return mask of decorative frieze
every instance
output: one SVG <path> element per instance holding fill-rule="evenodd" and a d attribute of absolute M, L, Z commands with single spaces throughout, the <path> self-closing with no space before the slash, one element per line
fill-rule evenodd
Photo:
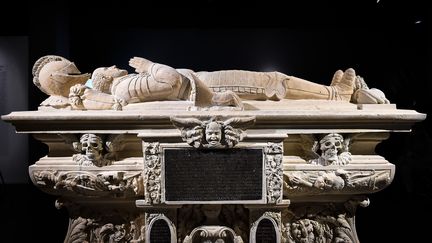
<path fill-rule="evenodd" d="M 34 171 L 31 175 L 33 180 L 37 186 L 44 190 L 48 190 L 54 194 L 71 193 L 77 196 L 98 197 L 103 197 L 110 196 L 114 197 L 123 196 L 133 196 L 142 195 L 143 191 L 143 180 L 141 172 L 115 171 L 106 171 L 102 172 L 98 171 L 67 171 L 45 170 L 40 171 Z"/>
<path fill-rule="evenodd" d="M 330 193 L 334 194 L 338 193 L 349 194 L 354 194 L 377 191 L 383 189 L 391 183 L 391 170 L 350 170 L 339 169 L 335 170 L 318 170 L 296 171 L 284 171 L 284 183 L 285 193 L 288 197 L 290 196 L 309 195 L 326 194 Z"/>

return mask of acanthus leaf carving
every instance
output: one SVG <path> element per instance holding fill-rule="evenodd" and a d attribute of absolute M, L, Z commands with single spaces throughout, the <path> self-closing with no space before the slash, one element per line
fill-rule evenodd
<path fill-rule="evenodd" d="M 153 143 L 148 143 L 145 148 L 144 157 L 145 158 L 144 163 L 144 190 L 145 202 L 149 204 L 157 204 L 161 203 L 161 160 L 160 155 L 161 151 L 160 144 L 157 142 Z"/>
<path fill-rule="evenodd" d="M 216 117 L 212 117 L 211 119 L 204 121 L 194 118 L 185 118 L 171 117 L 170 119 L 174 126 L 180 130 L 183 141 L 196 148 L 231 148 L 238 144 L 245 137 L 245 129 L 254 125 L 256 118 L 254 117 L 236 117 L 228 119 L 224 121 L 221 120 Z"/>
<path fill-rule="evenodd" d="M 282 203 L 283 171 L 282 165 L 283 159 L 283 147 L 282 143 L 268 143 L 264 150 L 265 154 L 265 169 L 266 183 L 267 199 L 267 203 Z"/>

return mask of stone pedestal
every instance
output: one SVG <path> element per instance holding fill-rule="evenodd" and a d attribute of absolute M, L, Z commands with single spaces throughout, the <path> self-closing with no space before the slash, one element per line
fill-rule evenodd
<path fill-rule="evenodd" d="M 47 193 L 59 196 L 56 206 L 66 207 L 70 214 L 70 223 L 65 242 L 289 242 L 359 242 L 355 226 L 355 211 L 358 206 L 366 207 L 369 202 L 367 195 L 382 190 L 391 183 L 395 172 L 395 166 L 375 153 L 375 145 L 388 138 L 390 132 L 409 131 L 413 123 L 424 119 L 425 115 L 409 110 L 401 110 L 392 105 L 358 105 L 345 102 L 327 101 L 303 101 L 286 100 L 278 102 L 264 101 L 245 101 L 245 111 L 190 111 L 179 109 L 183 104 L 180 100 L 176 106 L 165 106 L 157 102 L 145 104 L 151 108 L 117 111 L 38 111 L 14 112 L 1 118 L 14 124 L 18 132 L 28 133 L 49 146 L 49 153 L 29 168 L 30 177 L 36 186 Z"/>

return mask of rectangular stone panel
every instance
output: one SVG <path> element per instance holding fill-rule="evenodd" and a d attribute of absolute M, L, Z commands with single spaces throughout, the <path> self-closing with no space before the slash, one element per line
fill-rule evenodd
<path fill-rule="evenodd" d="M 165 202 L 209 202 L 228 201 L 243 202 L 257 202 L 263 200 L 263 153 L 262 149 L 210 149 L 206 150 L 188 149 L 177 149 L 165 148 L 163 158 L 164 158 L 165 190 Z"/>

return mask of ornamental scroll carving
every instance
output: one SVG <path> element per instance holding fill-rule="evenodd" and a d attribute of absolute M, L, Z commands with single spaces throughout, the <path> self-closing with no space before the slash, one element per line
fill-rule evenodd
<path fill-rule="evenodd" d="M 290 196 L 297 195 L 311 194 L 336 193 L 351 193 L 372 192 L 380 190 L 389 185 L 391 181 L 390 172 L 389 170 L 374 170 L 348 171 L 341 169 L 336 170 L 322 171 L 285 171 L 284 174 L 285 179 L 284 184 L 285 190 Z"/>
<path fill-rule="evenodd" d="M 63 172 L 57 171 L 44 170 L 42 171 L 36 171 L 32 173 L 33 180 L 37 186 L 43 189 L 52 191 L 56 194 L 60 194 L 65 191 L 68 192 L 72 192 L 77 195 L 93 197 L 117 196 L 135 196 L 143 193 L 142 178 L 141 172 L 135 172 L 133 173 L 124 171 L 106 172 L 76 171 L 68 171 Z"/>
<path fill-rule="evenodd" d="M 317 165 L 321 165 L 325 166 L 330 165 L 346 165 L 350 163 L 352 159 L 349 149 L 350 138 L 345 138 L 341 135 L 336 133 L 331 133 L 324 136 L 320 139 L 318 139 L 312 135 L 302 135 L 303 147 L 304 151 L 309 163 Z"/>
<path fill-rule="evenodd" d="M 224 226 L 215 226 L 201 226 L 193 230 L 190 235 L 186 236 L 183 242 L 184 243 L 202 242 L 209 243 L 219 243 L 228 242 L 239 243 L 243 243 L 242 238 L 235 233 L 231 228 Z"/>
<path fill-rule="evenodd" d="M 207 225 L 216 225 L 228 227 L 234 231 L 236 235 L 240 236 L 243 242 L 248 242 L 249 222 L 249 210 L 242 205 L 213 205 L 208 204 L 204 205 L 183 205 L 178 211 L 177 232 L 179 241 L 185 239 L 188 235 L 190 236 L 192 231 L 200 226 Z"/>
<path fill-rule="evenodd" d="M 267 199 L 267 203 L 281 203 L 282 201 L 283 170 L 282 168 L 283 154 L 283 150 L 282 143 L 268 143 L 264 150 L 265 152 L 265 167 L 266 183 Z"/>
<path fill-rule="evenodd" d="M 148 204 L 157 204 L 161 203 L 161 157 L 160 159 L 161 148 L 159 142 L 149 143 L 145 144 L 144 157 L 144 190 L 145 202 Z"/>
<path fill-rule="evenodd" d="M 174 126 L 180 130 L 183 141 L 196 148 L 232 148 L 241 141 L 242 141 L 245 134 L 244 130 L 249 127 L 253 126 L 255 122 L 255 117 L 241 117 L 231 118 L 224 121 L 220 120 L 216 117 L 212 117 L 211 119 L 204 121 L 194 118 L 183 118 L 171 117 L 170 119 Z"/>

